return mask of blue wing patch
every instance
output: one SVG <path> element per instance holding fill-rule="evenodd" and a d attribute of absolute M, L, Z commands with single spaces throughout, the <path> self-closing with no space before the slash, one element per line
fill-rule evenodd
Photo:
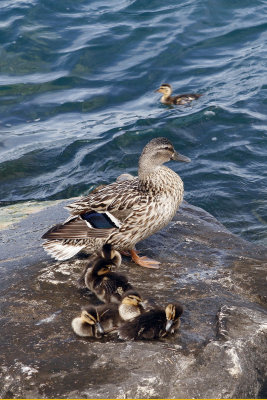
<path fill-rule="evenodd" d="M 81 218 L 87 221 L 93 228 L 100 229 L 105 229 L 118 228 L 114 221 L 112 221 L 110 217 L 105 213 L 91 212 L 86 212 L 88 213 L 81 214 Z"/>

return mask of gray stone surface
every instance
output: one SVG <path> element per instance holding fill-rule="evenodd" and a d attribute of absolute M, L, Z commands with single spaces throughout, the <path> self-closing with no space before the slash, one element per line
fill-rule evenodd
<path fill-rule="evenodd" d="M 246 241 L 232 234 L 209 214 L 203 210 L 185 203 L 167 228 L 138 245 L 142 254 L 153 257 L 162 262 L 160 270 L 151 270 L 139 267 L 124 257 L 121 269 L 144 297 L 149 297 L 163 305 L 172 300 L 179 300 L 185 308 L 179 333 L 171 338 L 158 341 L 124 342 L 115 337 L 98 340 L 77 338 L 70 327 L 71 319 L 78 314 L 81 306 L 97 300 L 88 292 L 79 290 L 76 281 L 86 260 L 78 259 L 67 262 L 54 262 L 45 254 L 40 246 L 40 237 L 50 225 L 63 219 L 67 214 L 61 205 L 65 202 L 28 217 L 10 229 L 1 231 L 0 260 L 0 277 L 1 283 L 0 396 L 6 398 L 201 398 L 266 398 L 267 350 L 267 300 L 266 277 L 267 255 L 266 249 Z"/>

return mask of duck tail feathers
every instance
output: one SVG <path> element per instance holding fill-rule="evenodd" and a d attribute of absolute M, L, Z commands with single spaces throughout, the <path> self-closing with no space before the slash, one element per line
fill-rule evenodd
<path fill-rule="evenodd" d="M 85 246 L 83 245 L 72 245 L 68 243 L 64 243 L 61 241 L 54 240 L 50 241 L 48 240 L 43 243 L 43 246 L 44 250 L 54 258 L 61 261 L 67 260 L 71 258 L 81 251 Z"/>

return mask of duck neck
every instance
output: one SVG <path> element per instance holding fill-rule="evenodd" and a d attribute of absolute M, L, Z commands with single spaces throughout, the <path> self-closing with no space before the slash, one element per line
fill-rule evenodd
<path fill-rule="evenodd" d="M 138 177 L 139 179 L 139 190 L 142 191 L 146 191 L 144 192 L 150 191 L 153 187 L 153 176 L 155 180 L 155 172 L 157 171 L 158 167 L 158 166 L 153 165 L 150 158 L 148 157 L 143 158 L 141 157 L 139 161 Z"/>
<path fill-rule="evenodd" d="M 160 167 L 155 167 L 153 171 L 151 171 L 148 173 L 139 175 L 139 185 L 138 187 L 140 192 L 143 192 L 147 194 L 151 194 L 154 196 L 161 193 L 162 191 L 162 181 L 160 176 Z"/>
<path fill-rule="evenodd" d="M 142 180 L 146 178 L 146 177 L 154 172 L 156 168 L 151 159 L 152 158 L 147 156 L 145 157 L 141 157 L 139 160 L 138 174 L 139 180 Z"/>
<path fill-rule="evenodd" d="M 163 94 L 162 98 L 160 99 L 161 103 L 166 103 L 170 101 L 171 97 L 170 95 Z"/>

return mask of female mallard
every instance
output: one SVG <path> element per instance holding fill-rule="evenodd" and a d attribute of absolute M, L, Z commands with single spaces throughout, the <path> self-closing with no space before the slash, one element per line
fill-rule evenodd
<path fill-rule="evenodd" d="M 159 263 L 146 257 L 140 257 L 136 254 L 135 247 L 136 243 L 146 238 L 166 226 L 174 216 L 183 198 L 184 189 L 182 180 L 174 171 L 162 165 L 171 160 L 189 162 L 190 159 L 177 153 L 172 144 L 167 138 L 153 138 L 144 148 L 139 160 L 138 177 L 117 182 L 108 185 L 94 193 L 84 197 L 66 207 L 73 214 L 63 223 L 53 227 L 41 237 L 46 240 L 43 245 L 46 251 L 58 260 L 67 260 L 83 249 L 91 253 L 101 250 L 103 244 L 110 243 L 114 249 L 131 254 L 133 261 L 142 266 L 150 268 L 157 268 Z"/>
<path fill-rule="evenodd" d="M 180 325 L 180 317 L 183 312 L 183 307 L 179 304 L 168 304 L 165 309 L 156 309 L 143 313 L 132 320 L 123 324 L 119 329 L 119 336 L 121 339 L 128 340 L 153 339 L 158 339 L 174 333 L 178 329 Z"/>
<path fill-rule="evenodd" d="M 164 82 L 156 92 L 164 93 L 160 100 L 162 104 L 171 105 L 183 105 L 188 104 L 192 101 L 197 99 L 203 95 L 199 94 L 184 94 L 173 96 L 171 96 L 172 92 L 172 86 Z"/>

